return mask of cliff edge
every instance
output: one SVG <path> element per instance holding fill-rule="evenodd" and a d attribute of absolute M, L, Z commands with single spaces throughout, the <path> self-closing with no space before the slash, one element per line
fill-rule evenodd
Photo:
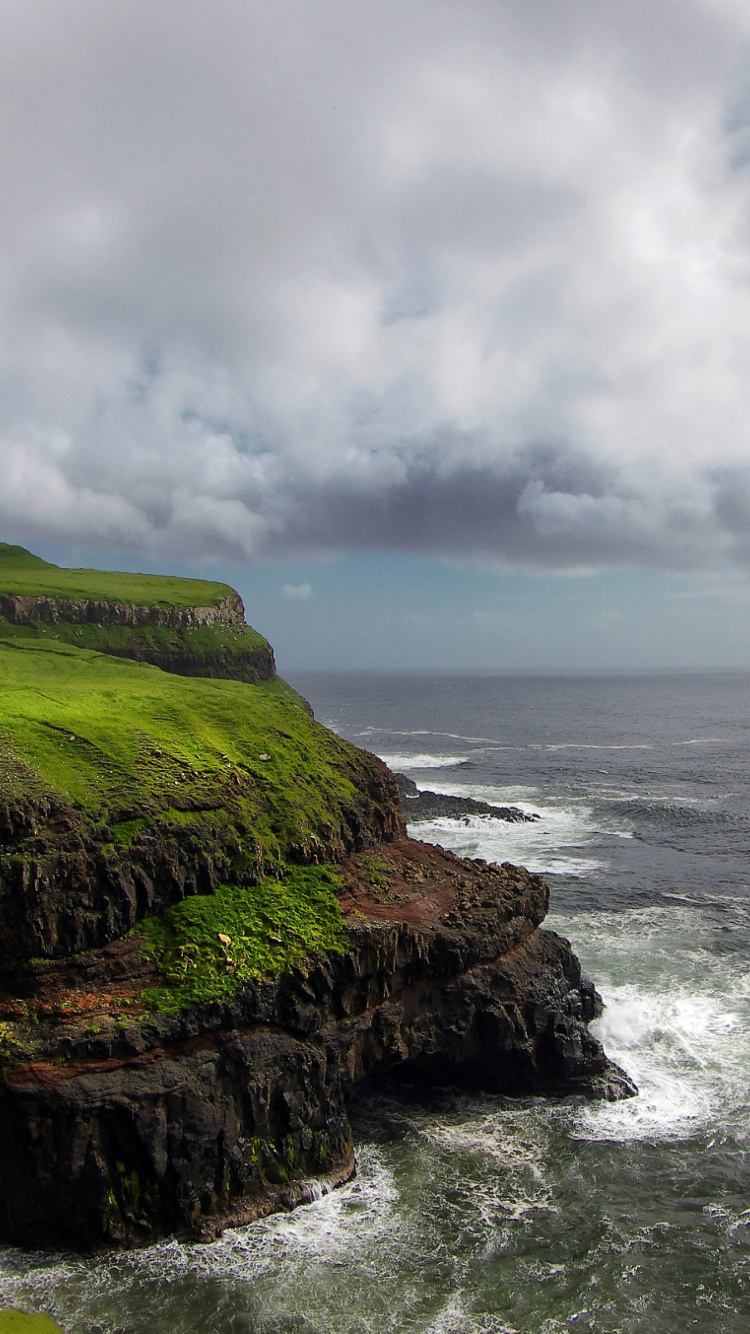
<path fill-rule="evenodd" d="M 0 543 L 0 634 L 6 640 L 39 645 L 58 642 L 159 666 L 162 670 L 182 675 L 231 679 L 252 683 L 273 680 L 276 674 L 273 652 L 267 641 L 246 623 L 242 598 L 227 585 L 205 581 L 58 567 L 42 560 L 21 547 Z"/>
<path fill-rule="evenodd" d="M 406 837 L 396 777 L 378 760 L 317 725 L 299 696 L 273 674 L 252 682 L 240 675 L 184 674 L 148 661 L 138 638 L 140 662 L 77 638 L 81 631 L 192 635 L 217 629 L 188 619 L 211 609 L 242 637 L 239 598 L 224 586 L 58 569 L 8 547 L 0 569 L 0 742 L 0 1104 L 5 1132 L 0 1150 L 0 1238 L 13 1243 L 88 1248 L 142 1244 L 169 1233 L 208 1239 L 225 1227 L 300 1202 L 355 1171 L 347 1102 L 362 1080 L 390 1074 L 472 1084 L 508 1093 L 571 1093 L 616 1099 L 636 1091 L 587 1029 L 599 1002 L 566 941 L 540 928 L 549 900 L 544 880 L 519 868 L 472 862 Z M 77 619 L 91 606 L 99 620 Z M 144 601 L 144 582 L 159 599 Z"/>

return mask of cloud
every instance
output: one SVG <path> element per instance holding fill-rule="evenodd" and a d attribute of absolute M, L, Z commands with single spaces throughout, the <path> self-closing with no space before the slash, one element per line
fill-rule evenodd
<path fill-rule="evenodd" d="M 293 585 L 287 583 L 282 586 L 281 592 L 283 597 L 297 600 L 309 600 L 312 595 L 312 587 L 308 582 L 304 582 L 299 585 Z"/>
<path fill-rule="evenodd" d="M 538 3 L 365 0 L 361 3 L 164 0 L 156 7 L 94 0 L 0 0 L 4 187 L 0 208 L 0 520 L 11 540 L 107 544 L 176 557 L 296 557 L 381 547 L 535 569 L 634 564 L 686 569 L 749 562 L 750 276 L 750 15 L 734 0 Z"/>

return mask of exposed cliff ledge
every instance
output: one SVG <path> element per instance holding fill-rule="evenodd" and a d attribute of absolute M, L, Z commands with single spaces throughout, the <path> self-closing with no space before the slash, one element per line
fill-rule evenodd
<path fill-rule="evenodd" d="M 136 627 L 150 625 L 175 629 L 190 629 L 220 625 L 238 628 L 245 625 L 245 612 L 242 600 L 237 593 L 231 592 L 217 599 L 216 605 L 198 606 L 140 605 L 118 601 L 90 599 L 70 599 L 24 595 L 0 595 L 0 614 L 13 624 L 39 623 L 53 625 L 63 622 L 75 624 L 90 623 Z"/>
<path fill-rule="evenodd" d="M 287 721 L 286 752 L 316 753 L 319 770 L 297 778 L 293 796 L 279 777 L 279 759 L 255 747 L 266 759 L 246 757 L 235 765 L 222 756 L 206 773 L 161 752 L 145 756 L 151 771 L 92 819 L 70 802 L 41 783 L 34 771 L 17 762 L 0 768 L 0 977 L 28 959 L 73 955 L 123 937 L 136 923 L 192 896 L 213 894 L 222 883 L 250 886 L 283 869 L 285 863 L 337 862 L 402 831 L 395 778 L 378 759 L 348 747 L 297 708 L 288 717 L 279 709 L 273 721 Z M 305 801 L 324 795 L 324 811 L 306 808 Z M 72 734 L 59 743 L 68 751 L 80 744 Z M 253 721 L 248 700 L 244 726 Z M 8 795 L 8 779 L 13 778 L 13 796 Z"/>
<path fill-rule="evenodd" d="M 571 1093 L 610 1098 L 632 1095 L 634 1088 L 586 1029 L 598 1003 L 566 941 L 537 927 L 548 905 L 544 880 L 518 869 L 466 862 L 431 846 L 400 839 L 379 849 L 375 877 L 369 853 L 348 862 L 343 905 L 347 915 L 346 948 L 276 979 L 249 984 L 225 1003 L 189 1010 L 173 1018 L 137 1012 L 150 966 L 132 940 L 88 957 L 44 966 L 27 985 L 26 1024 L 4 1022 L 17 1047 L 0 1089 L 5 1146 L 0 1165 L 0 1236 L 14 1242 L 82 1247 L 141 1244 L 168 1233 L 209 1239 L 229 1223 L 241 1223 L 312 1197 L 324 1185 L 344 1181 L 355 1168 L 346 1104 L 360 1081 L 399 1070 L 431 1080 L 469 1083 L 505 1093 Z M 34 1043 L 34 1060 L 24 1059 L 23 1044 Z M 2 999 L 7 1016 L 18 1001 Z"/>
<path fill-rule="evenodd" d="M 266 640 L 246 623 L 242 597 L 226 585 L 145 575 L 60 568 L 40 560 L 22 548 L 0 544 L 0 637 L 26 642 L 51 640 L 132 660 L 150 663 L 168 672 L 183 675 L 240 680 L 249 683 L 275 679 L 274 653 Z"/>

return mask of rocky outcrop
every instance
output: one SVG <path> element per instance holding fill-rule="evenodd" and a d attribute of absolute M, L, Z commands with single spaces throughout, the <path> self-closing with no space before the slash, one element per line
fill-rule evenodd
<path fill-rule="evenodd" d="M 498 806 L 465 796 L 456 796 L 419 789 L 414 781 L 402 774 L 397 774 L 403 812 L 407 823 L 417 823 L 439 818 L 459 818 L 475 815 L 489 816 L 510 823 L 534 822 L 540 819 L 538 814 L 525 812 L 514 806 Z"/>
<path fill-rule="evenodd" d="M 541 929 L 549 898 L 544 880 L 519 868 L 468 861 L 406 837 L 396 778 L 381 762 L 316 725 L 292 690 L 278 682 L 259 690 L 179 684 L 122 662 L 114 673 L 102 653 L 156 663 L 176 673 L 274 681 L 273 651 L 247 626 L 238 594 L 204 607 L 48 597 L 0 595 L 6 671 L 20 682 L 5 713 L 0 766 L 0 1241 L 91 1249 L 147 1243 L 168 1234 L 209 1239 L 226 1226 L 294 1205 L 347 1178 L 356 1170 L 347 1103 L 363 1081 L 395 1076 L 472 1085 L 507 1094 L 568 1094 L 615 1099 L 636 1091 L 587 1029 L 600 1004 L 565 939 Z M 516 809 L 422 792 L 404 779 L 401 798 L 408 820 L 475 814 L 511 820 L 533 819 Z M 48 566 L 6 547 L 6 581 L 20 559 L 25 570 Z M 84 690 L 75 692 L 61 666 L 85 663 Z"/>
<path fill-rule="evenodd" d="M 8 1242 L 90 1248 L 144 1243 L 169 1233 L 206 1239 L 232 1224 L 304 1201 L 356 1170 L 346 1103 L 362 1081 L 400 1072 L 438 1082 L 462 1082 L 505 1093 L 577 1093 L 587 1097 L 620 1098 L 636 1092 L 625 1074 L 610 1063 L 587 1027 L 599 1004 L 566 940 L 538 928 L 548 905 L 544 879 L 513 867 L 466 862 L 441 850 L 401 838 L 379 849 L 376 876 L 368 853 L 349 861 L 342 904 L 348 918 L 347 947 L 277 979 L 248 985 L 229 1001 L 167 1018 L 142 1014 L 122 1002 L 142 987 L 148 968 L 132 941 L 86 959 L 44 966 L 23 1001 L 30 1030 L 48 1029 L 35 1043 L 34 1060 L 23 1059 L 23 1024 L 0 1090 L 5 1149 L 0 1160 L 0 1235 Z M 64 1021 L 56 1027 L 39 1023 L 52 996 Z M 115 994 L 127 1019 L 113 1020 L 109 1011 Z"/>
<path fill-rule="evenodd" d="M 232 592 L 217 600 L 216 605 L 202 606 L 185 606 L 161 604 L 143 605 L 115 601 L 88 599 L 61 599 L 44 596 L 0 595 L 0 615 L 15 625 L 38 623 L 53 625 L 63 622 L 76 624 L 93 623 L 101 625 L 138 627 L 151 625 L 175 630 L 201 628 L 217 625 L 240 627 L 245 623 L 244 605 L 238 593 Z"/>
<path fill-rule="evenodd" d="M 33 774 L 27 777 L 29 792 L 12 803 L 0 799 L 0 979 L 30 958 L 65 957 L 101 947 L 124 936 L 139 921 L 195 894 L 212 894 L 220 883 L 252 884 L 279 869 L 278 851 L 272 857 L 254 830 L 255 813 L 279 798 L 251 773 L 234 768 L 220 778 L 205 779 L 182 771 L 174 803 L 179 805 L 177 825 L 157 816 L 135 823 L 128 844 L 119 847 L 113 840 L 116 832 L 109 824 L 90 825 L 72 805 L 33 784 Z M 300 830 L 284 849 L 289 860 L 301 864 L 342 861 L 351 853 L 370 848 L 403 832 L 395 779 L 378 758 L 362 754 L 352 795 L 330 810 L 321 829 Z"/>
<path fill-rule="evenodd" d="M 62 599 L 41 595 L 0 594 L 0 635 L 21 634 L 26 626 L 41 640 L 51 639 L 98 652 L 158 666 L 163 671 L 184 676 L 232 679 L 254 684 L 276 679 L 274 652 L 266 640 L 245 623 L 244 603 L 238 594 L 232 592 L 220 597 L 216 604 L 201 606 L 171 605 L 160 602 L 145 605 L 115 600 L 82 598 Z"/>

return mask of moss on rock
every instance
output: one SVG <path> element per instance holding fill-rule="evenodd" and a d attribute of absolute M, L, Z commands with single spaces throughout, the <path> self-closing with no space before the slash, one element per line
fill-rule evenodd
<path fill-rule="evenodd" d="M 0 1334 L 64 1334 L 60 1326 L 50 1317 L 44 1314 L 32 1314 L 13 1309 L 0 1311 Z"/>
<path fill-rule="evenodd" d="M 344 923 L 337 895 L 343 877 L 331 866 L 289 869 L 284 879 L 265 880 L 254 886 L 221 885 L 214 895 L 183 901 L 158 917 L 145 920 L 136 929 L 146 955 L 156 963 L 164 983 L 141 993 L 140 999 L 163 1013 L 174 1013 L 200 1003 L 223 1000 L 251 979 L 279 975 L 313 955 L 342 951 L 345 947 Z"/>

